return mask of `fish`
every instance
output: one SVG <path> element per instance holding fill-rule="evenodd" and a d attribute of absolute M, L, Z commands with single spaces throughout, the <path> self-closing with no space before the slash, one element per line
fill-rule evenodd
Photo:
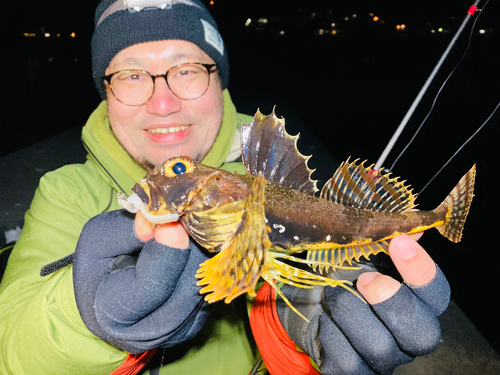
<path fill-rule="evenodd" d="M 222 300 L 228 303 L 244 293 L 254 297 L 256 286 L 261 278 L 270 284 L 292 309 L 306 320 L 291 304 L 281 292 L 277 282 L 309 289 L 316 285 L 346 288 L 359 296 L 349 280 L 338 280 L 330 275 L 341 269 L 359 269 L 355 264 L 379 253 L 387 253 L 390 239 L 401 234 L 412 234 L 435 228 L 445 237 L 454 242 L 459 242 L 472 201 L 476 171 L 475 165 L 466 173 L 444 201 L 435 210 L 425 211 L 416 210 L 416 196 L 410 185 L 383 169 L 373 171 L 373 165 L 365 166 L 365 161 L 347 159 L 324 185 L 320 192 L 311 176 L 314 171 L 307 166 L 310 156 L 301 155 L 297 147 L 298 136 L 291 136 L 286 131 L 284 118 L 277 118 L 273 109 L 271 115 L 263 115 L 258 109 L 251 124 L 241 124 L 241 152 L 246 174 L 242 175 L 203 165 L 186 156 L 173 157 L 156 166 L 139 182 L 133 187 L 133 194 L 126 199 L 122 196 L 121 204 L 132 212 L 142 212 L 145 218 L 155 225 L 179 220 L 192 238 L 209 252 L 216 254 L 201 264 L 196 277 L 207 302 L 211 303 Z"/>

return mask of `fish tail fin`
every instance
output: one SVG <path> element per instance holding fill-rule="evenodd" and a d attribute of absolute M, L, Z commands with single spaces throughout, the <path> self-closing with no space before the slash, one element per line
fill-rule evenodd
<path fill-rule="evenodd" d="M 445 212 L 446 216 L 444 223 L 435 228 L 444 236 L 454 243 L 461 241 L 462 231 L 469 211 L 473 196 L 474 185 L 476 173 L 476 166 L 474 165 L 462 178 L 444 201 L 436 208 L 435 212 Z"/>

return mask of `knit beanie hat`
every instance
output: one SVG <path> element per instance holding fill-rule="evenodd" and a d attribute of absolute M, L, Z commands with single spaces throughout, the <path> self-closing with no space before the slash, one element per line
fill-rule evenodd
<path fill-rule="evenodd" d="M 132 45 L 145 42 L 174 39 L 188 41 L 194 43 L 214 60 L 217 66 L 223 89 L 227 88 L 229 77 L 229 64 L 225 47 L 217 27 L 216 23 L 207 9 L 200 0 L 103 0 L 96 9 L 95 18 L 95 30 L 91 41 L 93 78 L 102 99 L 106 99 L 106 90 L 102 77 L 110 62 L 118 52 Z"/>

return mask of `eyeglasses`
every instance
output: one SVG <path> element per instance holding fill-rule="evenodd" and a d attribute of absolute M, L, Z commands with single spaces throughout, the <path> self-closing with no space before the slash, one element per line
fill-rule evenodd
<path fill-rule="evenodd" d="M 154 94 L 155 86 L 155 79 L 158 77 L 163 77 L 172 93 L 179 98 L 185 100 L 190 100 L 199 98 L 207 91 L 210 84 L 210 74 L 216 71 L 216 69 L 212 70 L 217 64 L 207 64 L 190 62 L 181 64 L 174 66 L 167 70 L 165 74 L 160 74 L 154 75 L 144 70 L 136 69 L 121 70 L 102 77 L 103 80 L 107 81 L 113 94 L 117 100 L 124 104 L 131 106 L 139 106 L 148 102 Z"/>

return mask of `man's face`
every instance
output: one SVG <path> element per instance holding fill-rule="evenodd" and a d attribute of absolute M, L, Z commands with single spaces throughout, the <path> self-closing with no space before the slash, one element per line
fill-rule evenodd
<path fill-rule="evenodd" d="M 129 106 L 122 103 L 115 98 L 109 88 L 107 88 L 108 113 L 112 130 L 120 143 L 134 159 L 147 169 L 174 156 L 188 156 L 199 161 L 207 154 L 216 138 L 221 124 L 223 112 L 223 96 L 219 76 L 213 72 L 210 76 L 210 86 L 204 95 L 197 99 L 189 100 L 181 100 L 171 92 L 163 78 L 157 78 L 153 96 L 146 104 L 138 106 Z M 155 75 L 164 73 L 174 65 L 189 62 L 213 64 L 213 60 L 195 44 L 179 40 L 166 40 L 136 44 L 119 52 L 111 61 L 105 72 L 107 74 L 126 69 L 138 69 L 145 70 Z"/>

